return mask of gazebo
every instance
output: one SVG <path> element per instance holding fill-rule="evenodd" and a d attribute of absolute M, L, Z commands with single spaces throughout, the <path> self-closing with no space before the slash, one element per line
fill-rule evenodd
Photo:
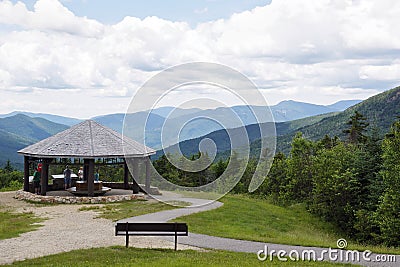
<path fill-rule="evenodd" d="M 133 168 L 133 177 L 138 178 L 138 165 L 140 161 L 144 161 L 146 166 L 145 191 L 149 194 L 150 186 L 150 156 L 156 153 L 154 150 L 127 137 L 123 136 L 119 133 L 92 120 L 86 120 L 68 129 L 20 150 L 17 152 L 24 156 L 24 191 L 29 191 L 29 174 L 30 164 L 42 162 L 41 181 L 41 195 L 46 195 L 48 184 L 49 166 L 55 164 L 65 164 L 65 159 L 71 159 L 78 160 L 77 164 L 82 164 L 81 160 L 83 159 L 84 173 L 84 177 L 87 182 L 87 186 L 88 196 L 94 196 L 94 168 L 96 159 L 103 159 L 103 164 L 124 164 L 124 189 L 129 189 L 129 179 L 128 160 Z M 133 178 L 133 191 L 139 191 L 139 187 Z"/>

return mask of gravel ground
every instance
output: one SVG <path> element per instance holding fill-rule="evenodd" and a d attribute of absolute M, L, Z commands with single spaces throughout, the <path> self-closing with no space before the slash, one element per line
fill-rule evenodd
<path fill-rule="evenodd" d="M 122 236 L 114 237 L 114 222 L 104 219 L 94 219 L 96 213 L 92 211 L 77 211 L 80 207 L 86 205 L 61 205 L 40 207 L 13 199 L 14 193 L 6 193 L 0 193 L 0 206 L 7 206 L 12 207 L 19 211 L 32 211 L 38 216 L 48 218 L 38 230 L 22 234 L 20 237 L 3 240 L 0 240 L 0 264 L 5 264 L 20 260 L 84 248 L 103 247 L 114 245 L 125 245 L 125 240 Z M 291 250 L 297 250 L 300 254 L 305 250 L 314 250 L 319 256 L 323 248 L 317 248 L 294 246 L 239 240 L 189 233 L 189 237 L 178 237 L 179 249 L 188 249 L 209 248 L 252 253 L 256 256 L 257 251 L 262 250 L 267 246 L 269 251 L 285 250 L 288 254 Z M 184 215 L 220 207 L 223 204 L 217 201 L 207 205 L 205 200 L 189 198 L 182 198 L 178 195 L 171 193 L 163 193 L 162 201 L 177 200 L 194 203 L 192 207 L 170 210 L 124 219 L 119 222 L 134 221 L 143 221 L 164 222 Z M 131 246 L 150 248 L 173 248 L 172 238 L 139 237 L 131 236 L 130 241 Z M 352 262 L 364 266 L 391 266 L 396 267 L 400 266 L 400 256 L 396 254 L 396 262 L 390 263 L 367 262 L 363 260 L 359 262 Z M 369 257 L 376 260 L 376 253 Z"/>
<path fill-rule="evenodd" d="M 99 218 L 94 218 L 97 214 L 93 211 L 78 211 L 79 208 L 86 205 L 66 205 L 40 206 L 31 204 L 13 199 L 15 192 L 5 192 L 0 194 L 0 205 L 8 207 L 20 212 L 27 212 L 31 211 L 38 216 L 49 218 L 40 224 L 44 225 L 37 230 L 25 233 L 18 237 L 2 240 L 0 240 L 0 264 L 7 264 L 17 261 L 79 249 L 98 247 L 105 247 L 113 245 L 125 245 L 125 238 L 121 236 L 116 237 L 114 230 L 115 223 L 110 220 Z M 136 237 L 132 236 L 130 239 L 130 245 L 134 247 L 155 248 L 173 248 L 174 244 L 167 240 L 153 237 Z M 179 245 L 179 249 L 197 249 L 192 247 L 183 245 Z"/>

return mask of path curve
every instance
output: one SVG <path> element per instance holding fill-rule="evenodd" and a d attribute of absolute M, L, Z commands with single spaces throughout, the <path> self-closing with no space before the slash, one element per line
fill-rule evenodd
<path fill-rule="evenodd" d="M 287 254 L 293 250 L 297 251 L 301 256 L 304 251 L 316 251 L 317 259 L 326 248 L 297 246 L 250 241 L 225 238 L 193 233 L 189 233 L 188 237 L 183 236 L 178 238 L 178 248 L 182 245 L 186 245 L 204 248 L 216 249 L 237 252 L 241 252 L 254 253 L 255 258 L 258 251 L 263 250 L 267 247 L 268 251 L 275 250 L 275 251 L 284 250 Z M 194 207 L 183 208 L 158 212 L 124 219 L 118 222 L 166 222 L 177 218 L 183 216 L 203 211 L 211 210 L 222 206 L 223 203 L 216 201 L 210 204 L 196 207 L 210 201 L 192 198 L 179 198 L 180 201 L 190 202 Z M 362 255 L 360 255 L 360 261 L 349 262 L 344 260 L 334 261 L 337 263 L 351 263 L 364 266 L 377 267 L 400 267 L 400 255 L 396 255 L 396 261 L 391 263 L 368 262 L 368 261 L 362 259 Z M 164 201 L 173 200 L 176 195 L 170 195 L 162 199 Z M 164 239 L 174 243 L 173 237 L 163 237 Z M 377 254 L 369 255 L 370 259 L 375 259 Z M 328 255 L 326 252 L 324 260 L 330 260 Z M 345 259 L 345 253 L 342 259 Z"/>
<path fill-rule="evenodd" d="M 86 205 L 63 205 L 38 207 L 31 204 L 13 199 L 14 192 L 0 193 L 0 205 L 17 208 L 17 211 L 34 212 L 36 216 L 48 218 L 38 230 L 25 233 L 15 238 L 0 240 L 0 264 L 9 264 L 15 261 L 39 257 L 79 249 L 97 247 L 105 247 L 115 245 L 124 246 L 125 238 L 115 237 L 114 228 L 115 223 L 107 219 L 95 218 L 97 214 L 92 211 L 78 211 L 79 208 Z M 307 249 L 314 249 L 317 253 L 323 248 L 315 248 L 285 245 L 239 240 L 189 233 L 188 237 L 179 237 L 179 249 L 208 248 L 242 252 L 256 253 L 267 245 L 269 249 L 289 251 L 295 249 L 300 252 Z M 199 206 L 210 201 L 192 198 L 182 198 L 177 195 L 166 193 L 162 200 L 178 200 L 192 203 L 198 207 L 185 208 L 163 211 L 121 220 L 121 222 L 132 221 L 155 221 L 164 222 L 185 215 L 217 208 L 224 204 L 217 201 L 207 205 Z M 130 244 L 135 247 L 152 248 L 171 248 L 172 238 L 140 237 L 132 236 Z M 396 255 L 396 263 L 388 263 L 384 264 L 364 262 L 357 263 L 366 266 L 381 266 L 398 267 L 400 262 L 400 256 Z"/>
<path fill-rule="evenodd" d="M 40 224 L 43 225 L 36 230 L 24 233 L 18 237 L 0 240 L 0 265 L 7 264 L 17 261 L 28 259 L 80 249 L 99 247 L 106 247 L 116 245 L 123 246 L 125 243 L 125 239 L 119 236 L 115 236 L 115 222 L 105 219 L 97 218 L 97 213 L 93 211 L 79 211 L 79 208 L 87 205 L 68 205 L 38 206 L 22 201 L 14 199 L 15 192 L 0 192 L 0 208 L 14 210 L 18 212 L 33 212 L 36 216 L 49 218 Z M 131 245 L 135 247 L 148 248 L 173 248 L 173 244 L 170 241 L 154 237 L 136 237 L 131 237 Z M 196 247 L 192 247 L 181 245 L 180 249 L 197 249 Z"/>

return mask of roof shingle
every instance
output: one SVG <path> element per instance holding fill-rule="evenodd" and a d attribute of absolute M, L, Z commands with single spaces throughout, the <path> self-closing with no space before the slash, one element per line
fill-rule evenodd
<path fill-rule="evenodd" d="M 29 156 L 45 158 L 67 158 L 71 157 L 88 158 L 95 158 L 130 157 L 143 157 L 155 154 L 156 151 L 121 134 L 92 120 L 87 120 L 64 131 L 18 151 L 18 153 Z"/>

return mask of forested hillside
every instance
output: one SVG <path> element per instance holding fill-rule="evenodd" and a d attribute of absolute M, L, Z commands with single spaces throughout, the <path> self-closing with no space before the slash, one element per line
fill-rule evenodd
<path fill-rule="evenodd" d="M 300 127 L 284 135 L 278 135 L 278 150 L 281 151 L 288 152 L 290 148 L 290 143 L 297 131 L 302 132 L 305 137 L 314 140 L 322 139 L 324 135 L 328 134 L 332 136 L 337 136 L 341 138 L 345 138 L 343 131 L 346 127 L 346 123 L 356 110 L 357 111 L 367 118 L 369 125 L 369 130 L 376 129 L 377 133 L 382 135 L 389 130 L 392 123 L 396 120 L 396 116 L 400 115 L 400 86 L 372 97 L 333 116 L 327 117 L 313 124 Z"/>
<path fill-rule="evenodd" d="M 19 168 L 22 166 L 22 156 L 17 155 L 17 151 L 26 146 L 43 139 L 55 134 L 68 128 L 68 126 L 52 122 L 42 118 L 32 118 L 22 114 L 12 116 L 0 119 L 0 166 L 3 166 L 9 159 L 13 165 Z"/>

